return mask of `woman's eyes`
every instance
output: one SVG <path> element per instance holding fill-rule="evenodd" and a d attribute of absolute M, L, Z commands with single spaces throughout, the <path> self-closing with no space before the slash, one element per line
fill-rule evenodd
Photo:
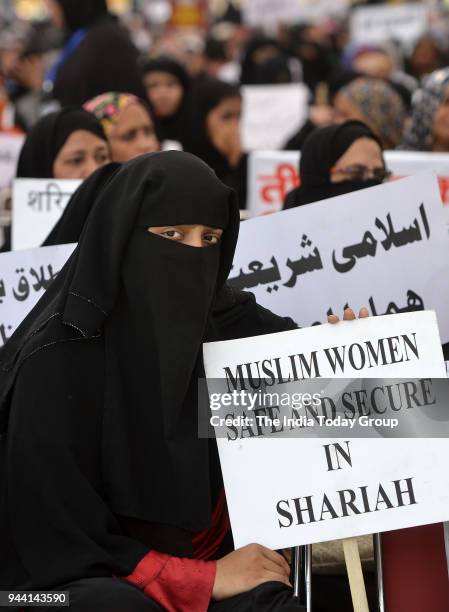
<path fill-rule="evenodd" d="M 177 230 L 171 229 L 163 231 L 160 235 L 167 238 L 172 240 L 183 241 L 185 237 L 183 233 Z M 205 244 L 205 246 L 211 246 L 220 243 L 220 237 L 216 234 L 206 234 L 202 236 L 202 240 Z"/>
<path fill-rule="evenodd" d="M 178 231 L 174 230 L 167 230 L 163 232 L 162 231 L 161 235 L 168 238 L 173 239 L 178 239 L 183 237 L 182 233 Z"/>
<path fill-rule="evenodd" d="M 123 142 L 131 142 L 135 140 L 138 136 L 139 135 L 139 131 L 138 129 L 134 129 L 127 132 L 126 132 L 120 137 Z M 153 136 L 155 133 L 154 128 L 150 126 L 146 126 L 140 129 L 142 132 L 146 137 Z"/>
<path fill-rule="evenodd" d="M 134 140 L 135 139 L 137 135 L 137 131 L 136 130 L 132 130 L 125 133 L 121 136 L 122 141 L 126 142 L 130 142 Z"/>
<path fill-rule="evenodd" d="M 220 241 L 220 236 L 219 236 L 215 234 L 208 234 L 203 237 L 203 240 L 207 242 L 209 246 L 210 245 L 214 245 L 219 243 Z"/>
<path fill-rule="evenodd" d="M 101 153 L 96 155 L 96 159 L 95 157 L 97 163 L 102 163 L 110 161 L 110 157 L 108 153 L 104 152 L 106 153 Z"/>
<path fill-rule="evenodd" d="M 65 160 L 65 164 L 67 165 L 71 165 L 76 166 L 81 165 L 84 161 L 84 157 L 75 157 L 77 158 L 72 158 Z"/>

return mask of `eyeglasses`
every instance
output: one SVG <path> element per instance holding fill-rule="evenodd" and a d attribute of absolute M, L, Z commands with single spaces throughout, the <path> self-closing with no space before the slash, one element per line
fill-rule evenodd
<path fill-rule="evenodd" d="M 331 175 L 342 175 L 346 177 L 350 180 L 367 180 L 371 178 L 383 182 L 392 176 L 392 172 L 384 168 L 378 168 L 372 169 L 360 164 L 356 164 L 342 168 L 332 168 L 330 172 Z"/>

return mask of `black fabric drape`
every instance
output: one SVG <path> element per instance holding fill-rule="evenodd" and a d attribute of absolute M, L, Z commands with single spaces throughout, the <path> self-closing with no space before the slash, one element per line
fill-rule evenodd
<path fill-rule="evenodd" d="M 90 180 L 84 181 L 77 191 L 71 197 L 62 215 L 41 246 L 47 246 L 74 243 L 78 242 L 87 219 L 97 196 L 102 189 L 121 166 L 119 163 L 111 163 L 97 170 Z"/>
<path fill-rule="evenodd" d="M 59 69 L 54 83 L 53 96 L 64 106 L 72 105 L 80 106 L 88 100 L 100 94 L 110 91 L 115 91 L 134 94 L 143 99 L 145 94 L 141 81 L 140 71 L 138 66 L 139 54 L 132 42 L 127 31 L 111 16 L 107 16 L 99 18 L 90 26 L 86 35 L 75 50 Z"/>
<path fill-rule="evenodd" d="M 108 11 L 107 7 L 106 0 L 57 0 L 63 12 L 66 31 L 73 32 L 81 28 L 90 26 L 100 18 L 106 15 Z"/>

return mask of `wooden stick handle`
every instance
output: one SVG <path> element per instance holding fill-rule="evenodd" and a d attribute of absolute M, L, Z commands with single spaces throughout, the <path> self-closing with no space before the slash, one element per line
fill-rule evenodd
<path fill-rule="evenodd" d="M 368 604 L 358 545 L 356 538 L 348 538 L 342 540 L 343 548 L 348 576 L 349 580 L 354 612 L 369 612 Z"/>

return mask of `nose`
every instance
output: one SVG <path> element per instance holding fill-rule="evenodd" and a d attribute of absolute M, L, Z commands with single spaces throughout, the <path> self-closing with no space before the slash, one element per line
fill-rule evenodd
<path fill-rule="evenodd" d="M 198 248 L 202 248 L 203 246 L 202 238 L 203 237 L 194 235 L 195 236 L 187 236 L 183 242 L 187 245 L 190 246 Z"/>

